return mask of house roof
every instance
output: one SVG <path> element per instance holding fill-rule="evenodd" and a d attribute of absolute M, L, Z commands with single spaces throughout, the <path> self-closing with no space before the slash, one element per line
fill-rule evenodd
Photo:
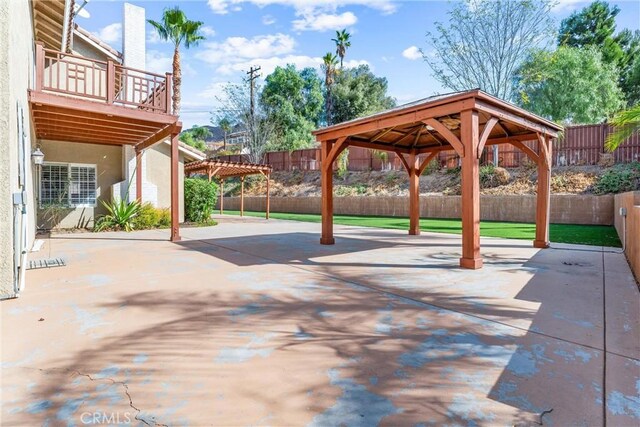
<path fill-rule="evenodd" d="M 44 43 L 46 47 L 60 51 L 66 51 L 69 45 L 70 25 L 74 15 L 69 11 L 73 9 L 74 0 L 32 0 L 32 11 L 34 32 L 35 40 Z"/>
<path fill-rule="evenodd" d="M 74 24 L 74 35 L 77 36 L 86 41 L 96 48 L 101 51 L 106 55 L 111 57 L 115 60 L 121 62 L 123 58 L 123 54 L 87 30 L 81 27 L 78 24 Z"/>

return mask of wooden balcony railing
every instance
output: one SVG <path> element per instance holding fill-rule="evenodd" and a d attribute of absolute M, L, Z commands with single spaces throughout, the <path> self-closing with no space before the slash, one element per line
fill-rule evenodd
<path fill-rule="evenodd" d="M 103 61 L 56 51 L 44 48 L 39 42 L 36 46 L 36 91 L 54 92 L 73 97 L 165 114 L 171 114 L 172 110 L 171 103 L 171 72 L 162 75 L 123 66 L 111 60 Z"/>

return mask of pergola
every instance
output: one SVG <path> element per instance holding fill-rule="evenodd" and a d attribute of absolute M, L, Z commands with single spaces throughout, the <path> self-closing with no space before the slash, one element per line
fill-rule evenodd
<path fill-rule="evenodd" d="M 213 159 L 207 159 L 205 160 L 192 162 L 186 165 L 184 169 L 186 174 L 190 175 L 195 174 L 200 174 L 207 175 L 210 183 L 213 177 L 219 179 L 220 185 L 220 214 L 224 213 L 224 199 L 223 195 L 224 185 L 224 180 L 228 178 L 240 177 L 241 185 L 240 214 L 244 216 L 244 181 L 246 176 L 261 174 L 266 178 L 266 202 L 265 217 L 269 220 L 270 200 L 270 176 L 272 169 L 270 165 L 221 161 Z"/>
<path fill-rule="evenodd" d="M 409 234 L 416 235 L 420 234 L 419 219 L 419 177 L 429 163 L 440 151 L 455 150 L 461 160 L 462 202 L 462 255 L 459 265 L 464 268 L 475 269 L 481 268 L 483 263 L 480 254 L 480 202 L 479 161 L 485 146 L 500 144 L 510 144 L 520 149 L 538 166 L 538 180 L 535 248 L 545 248 L 549 246 L 549 222 L 550 176 L 552 157 L 552 141 L 563 127 L 477 89 L 468 91 L 436 96 L 398 107 L 381 113 L 316 130 L 314 134 L 321 145 L 322 185 L 322 227 L 321 244 L 329 245 L 335 243 L 333 235 L 333 163 L 343 150 L 351 146 L 394 152 L 398 155 L 409 175 L 409 205 L 410 219 Z"/>

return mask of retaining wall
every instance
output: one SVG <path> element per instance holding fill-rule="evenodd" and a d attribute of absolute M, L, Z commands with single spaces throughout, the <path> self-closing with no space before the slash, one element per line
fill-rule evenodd
<path fill-rule="evenodd" d="M 551 223 L 576 224 L 612 225 L 614 220 L 614 197 L 610 195 L 601 196 L 581 195 L 551 195 Z M 395 196 L 361 197 L 334 197 L 334 214 L 350 215 L 387 216 L 408 217 L 409 197 Z M 535 223 L 536 195 L 488 196 L 481 196 L 481 219 L 485 220 Z M 421 217 L 432 218 L 461 218 L 461 196 L 429 196 L 423 195 L 420 200 Z M 271 212 L 320 214 L 321 209 L 321 197 L 271 197 Z M 246 211 L 265 211 L 265 197 L 245 197 L 244 206 Z M 240 202 L 239 197 L 225 197 L 224 207 L 228 210 L 239 210 Z"/>
<path fill-rule="evenodd" d="M 626 233 L 626 247 L 625 254 L 634 273 L 636 280 L 640 281 L 640 191 L 629 192 L 616 195 L 614 199 L 615 210 L 616 214 L 615 219 L 615 226 L 619 236 L 622 241 Z M 626 227 L 623 227 L 623 218 L 616 213 L 623 207 L 627 209 Z"/>

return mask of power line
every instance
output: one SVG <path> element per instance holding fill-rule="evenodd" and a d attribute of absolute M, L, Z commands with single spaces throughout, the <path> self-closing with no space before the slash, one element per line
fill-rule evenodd
<path fill-rule="evenodd" d="M 256 67 L 252 66 L 248 72 L 249 78 L 248 78 L 250 85 L 250 111 L 251 117 L 254 117 L 255 105 L 254 101 L 255 81 L 259 76 L 257 72 L 261 70 L 260 66 Z"/>

